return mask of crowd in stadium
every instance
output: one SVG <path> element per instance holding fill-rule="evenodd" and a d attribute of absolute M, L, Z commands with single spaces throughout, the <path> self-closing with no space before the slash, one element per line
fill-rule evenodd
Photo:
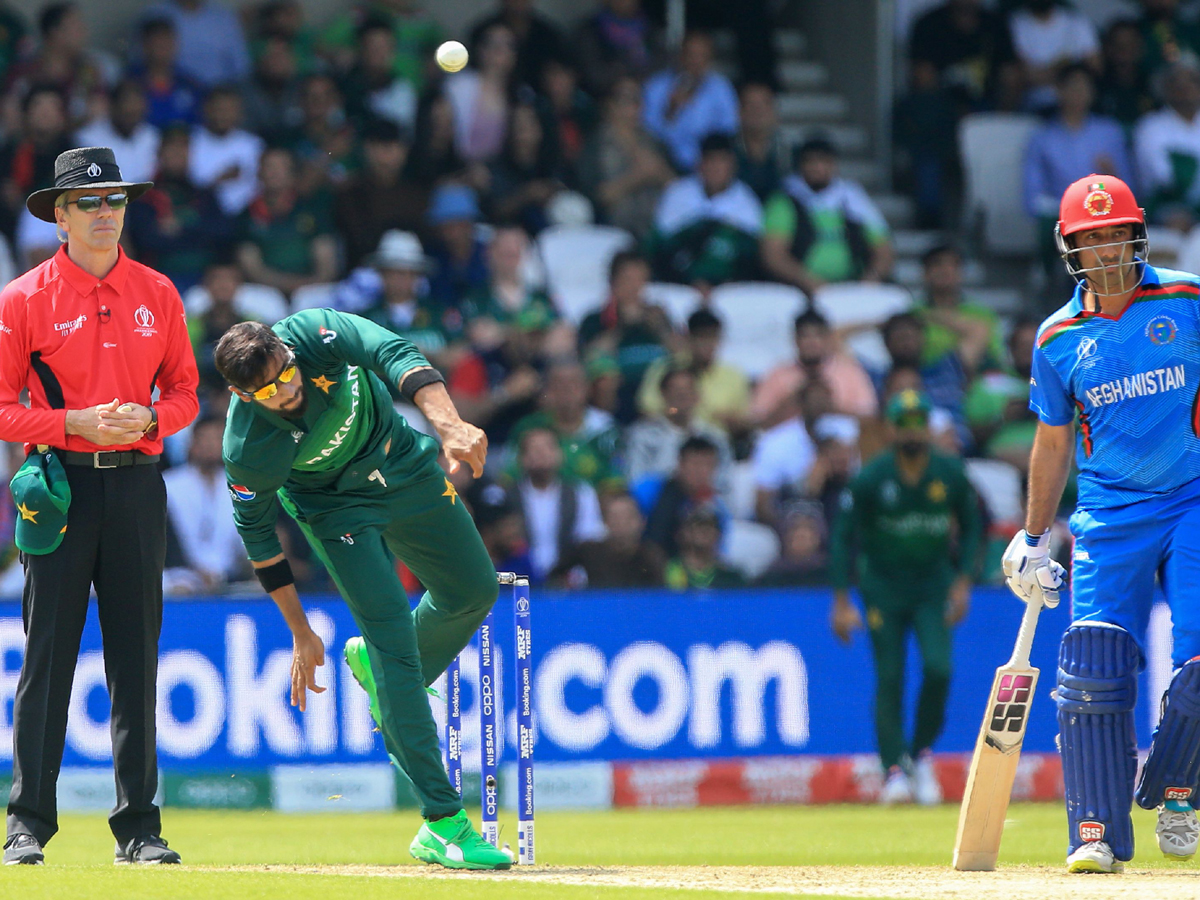
<path fill-rule="evenodd" d="M 317 24 L 296 0 L 273 0 L 235 12 L 213 0 L 164 0 L 139 14 L 124 60 L 94 45 L 77 4 L 51 3 L 31 23 L 0 6 L 0 225 L 18 274 L 57 252 L 56 230 L 24 210 L 25 195 L 52 182 L 54 157 L 71 146 L 111 146 L 127 179 L 156 185 L 127 211 L 124 250 L 172 279 L 183 297 L 201 376 L 202 415 L 190 430 L 168 441 L 170 523 L 168 590 L 217 593 L 250 576 L 220 467 L 227 392 L 211 361 L 215 343 L 230 325 L 250 318 L 270 323 L 301 307 L 326 304 L 368 317 L 413 341 L 442 372 L 463 417 L 486 429 L 491 447 L 485 479 L 454 475 L 497 566 L 554 585 L 706 587 L 827 584 L 828 536 L 846 480 L 887 441 L 879 410 L 896 391 L 917 386 L 931 398 L 933 439 L 942 451 L 967 457 L 991 531 L 987 578 L 1020 520 L 1020 492 L 1036 421 L 1026 406 L 1037 311 L 1002 318 L 965 287 L 963 250 L 948 239 L 925 249 L 916 301 L 877 328 L 881 352 L 858 356 L 855 329 L 830 320 L 819 303 L 802 303 L 794 319 L 794 358 L 754 376 L 723 348 L 730 308 L 709 302 L 722 285 L 774 281 L 813 297 L 833 283 L 888 283 L 895 260 L 888 221 L 862 185 L 839 175 L 839 146 L 817 130 L 792 146 L 778 127 L 774 59 L 745 45 L 771 28 L 766 3 L 748 3 L 735 65 L 719 65 L 712 34 L 692 29 L 673 53 L 639 0 L 603 0 L 566 30 L 522 0 L 503 0 L 457 34 L 447 33 L 416 0 L 376 0 Z M 959 180 L 956 124 L 976 109 L 1039 111 L 1047 117 L 1029 146 L 1024 190 L 1031 216 L 1055 216 L 1063 186 L 1091 170 L 1115 173 L 1139 186 L 1155 222 L 1186 230 L 1200 213 L 1199 27 L 1178 20 L 1175 0 L 1143 0 L 1142 18 L 1112 22 L 1103 36 L 1075 9 L 1045 0 L 985 7 L 976 0 L 948 0 L 915 19 L 905 68 L 911 77 L 894 115 L 900 166 L 925 229 L 954 227 Z M 588 310 L 567 310 L 547 276 L 546 235 L 593 223 L 623 230 Z M 297 530 L 281 515 L 285 546 L 304 588 L 331 586 Z M 432 50 L 454 36 L 470 47 L 471 67 L 453 76 L 437 70 Z M 659 303 L 689 290 L 686 315 Z M 11 547 L 11 507 L 0 534 Z"/>

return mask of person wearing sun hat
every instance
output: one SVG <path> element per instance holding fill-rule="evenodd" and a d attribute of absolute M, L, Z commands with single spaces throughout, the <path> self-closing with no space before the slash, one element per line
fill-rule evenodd
<path fill-rule="evenodd" d="M 165 437 L 186 427 L 198 413 L 196 368 L 180 296 L 167 277 L 129 259 L 119 245 L 127 205 L 153 184 L 124 181 L 111 148 L 89 147 L 65 151 L 56 159 L 53 185 L 30 193 L 26 206 L 34 217 L 56 225 L 61 247 L 53 257 L 10 282 L 0 293 L 0 441 L 23 442 L 29 456 L 10 483 L 17 510 L 16 543 L 23 553 L 25 648 L 13 709 L 13 779 L 7 811 L 4 864 L 41 864 L 44 846 L 57 831 L 56 783 L 62 760 L 73 675 L 92 585 L 96 589 L 111 703 L 117 803 L 109 818 L 118 863 L 179 863 L 181 857 L 161 839 L 161 817 L 157 806 L 156 681 L 166 535 L 166 490 L 157 466 Z M 28 390 L 28 408 L 19 398 Z"/>
<path fill-rule="evenodd" d="M 891 398 L 885 411 L 892 447 L 868 463 L 843 491 L 831 541 L 829 567 L 835 598 L 831 619 L 834 632 L 845 643 L 864 623 L 848 592 L 854 571 L 870 636 L 876 675 L 875 723 L 880 757 L 886 780 L 879 798 L 884 805 L 915 800 L 925 806 L 941 803 L 942 794 L 929 751 L 942 728 L 951 677 L 951 628 L 966 615 L 978 558 L 982 528 L 978 502 L 960 459 L 931 450 L 930 401 L 924 393 L 908 388 Z M 903 731 L 903 684 L 909 632 L 915 633 L 922 657 L 922 683 L 911 742 L 905 742 Z"/>

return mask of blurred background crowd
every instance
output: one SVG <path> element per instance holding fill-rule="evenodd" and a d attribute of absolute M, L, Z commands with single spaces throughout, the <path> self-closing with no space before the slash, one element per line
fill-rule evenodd
<path fill-rule="evenodd" d="M 109 145 L 129 181 L 154 179 L 155 187 L 126 213 L 125 251 L 170 277 L 182 293 L 203 384 L 200 420 L 168 443 L 171 592 L 220 592 L 248 578 L 219 458 L 227 393 L 211 362 L 214 344 L 230 325 L 250 318 L 270 323 L 298 309 L 327 305 L 366 316 L 414 342 L 443 373 L 463 416 L 488 431 L 491 451 L 485 479 L 453 476 L 497 565 L 559 587 L 825 585 L 829 534 L 842 487 L 888 440 L 879 412 L 896 391 L 919 387 L 932 401 L 931 441 L 966 461 L 991 538 L 983 579 L 995 580 L 1000 550 L 1021 524 L 1025 475 L 1035 422 L 1026 405 L 1033 343 L 1039 319 L 1067 300 L 1070 286 L 1049 240 L 1063 187 L 1091 171 L 1118 175 L 1133 185 L 1152 219 L 1151 252 L 1187 267 L 1200 248 L 1189 236 L 1200 214 L 1200 21 L 1180 0 L 995 0 L 910 0 L 896 4 L 889 152 L 865 159 L 862 131 L 843 121 L 845 97 L 776 1 L 686 2 L 688 29 L 670 41 L 662 1 L 588 0 L 564 23 L 523 0 L 506 0 L 449 30 L 418 0 L 371 0 L 313 22 L 297 0 L 226 6 L 216 0 L 165 0 L 140 10 L 118 55 L 93 42 L 79 5 L 53 2 L 30 16 L 0 4 L 0 279 L 6 281 L 57 252 L 55 229 L 25 212 L 25 195 L 52 182 L 55 155 L 71 146 Z M 303 588 L 331 586 L 289 519 L 279 525 Z M 467 43 L 471 66 L 450 76 L 433 64 L 433 49 L 450 37 Z M 0 536 L 11 562 L 12 511 L 5 505 Z M 0 591 L 21 583 L 13 566 Z"/>

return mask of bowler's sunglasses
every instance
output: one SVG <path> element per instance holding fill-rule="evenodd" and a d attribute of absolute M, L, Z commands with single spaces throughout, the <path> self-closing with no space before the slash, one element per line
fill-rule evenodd
<path fill-rule="evenodd" d="M 266 385 L 252 392 L 245 392 L 257 400 L 264 401 L 271 399 L 278 393 L 278 384 L 289 384 L 294 378 L 297 370 L 294 352 L 290 352 L 278 376 Z"/>
<path fill-rule="evenodd" d="M 103 196 L 93 195 L 85 195 L 72 200 L 68 200 L 67 204 L 74 204 L 82 212 L 89 213 L 98 211 L 105 201 L 113 211 L 122 209 L 127 205 L 128 196 L 124 191 Z"/>

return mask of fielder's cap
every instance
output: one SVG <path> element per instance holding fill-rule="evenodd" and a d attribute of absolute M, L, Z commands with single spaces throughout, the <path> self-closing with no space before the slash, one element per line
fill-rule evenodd
<path fill-rule="evenodd" d="M 438 188 L 431 197 L 428 219 L 433 226 L 452 221 L 463 220 L 476 221 L 480 219 L 480 212 L 475 192 L 466 185 L 448 184 Z"/>
<path fill-rule="evenodd" d="M 37 218 L 52 224 L 55 220 L 53 211 L 56 200 L 65 190 L 123 188 L 130 201 L 135 200 L 153 186 L 153 182 L 127 182 L 123 180 L 112 149 L 105 147 L 89 147 L 69 150 L 60 154 L 55 161 L 54 186 L 33 192 L 26 200 L 27 209 Z"/>
<path fill-rule="evenodd" d="M 384 233 L 376 252 L 368 257 L 367 263 L 377 269 L 395 269 L 411 271 L 427 271 L 428 262 L 419 239 L 414 233 L 393 229 Z"/>
<path fill-rule="evenodd" d="M 37 555 L 48 554 L 59 548 L 67 528 L 67 515 L 71 500 L 71 491 L 63 464 L 52 450 L 30 454 L 14 475 L 10 483 L 10 490 L 17 508 L 17 517 L 15 525 L 15 543 L 22 552 Z"/>
<path fill-rule="evenodd" d="M 897 425 L 911 422 L 924 424 L 928 422 L 931 408 L 928 398 L 924 393 L 913 389 L 907 389 L 901 391 L 890 399 L 886 408 L 886 417 L 889 422 Z"/>

